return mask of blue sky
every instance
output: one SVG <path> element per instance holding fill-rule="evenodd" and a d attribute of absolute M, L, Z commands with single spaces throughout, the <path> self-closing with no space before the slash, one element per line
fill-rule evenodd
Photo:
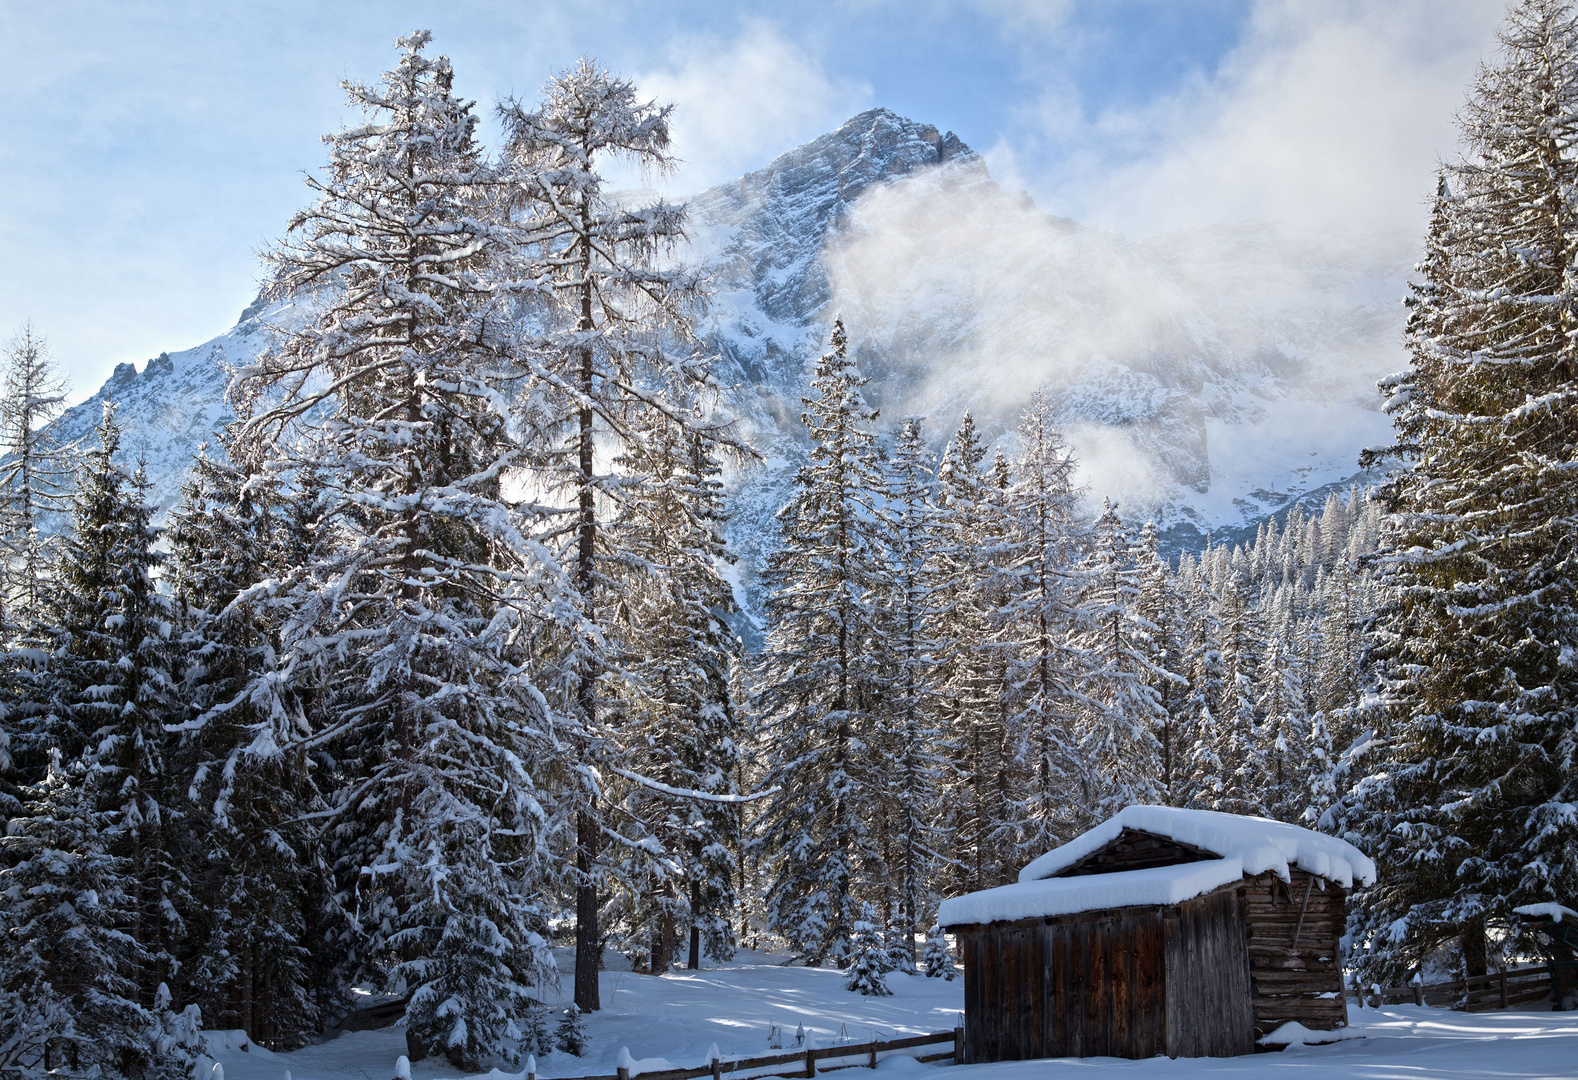
<path fill-rule="evenodd" d="M 50 342 L 78 397 L 92 391 L 115 364 L 192 346 L 228 327 L 257 289 L 256 255 L 306 197 L 300 175 L 324 160 L 319 136 L 346 121 L 339 78 L 373 78 L 392 60 L 395 36 L 425 26 L 456 64 L 458 88 L 487 108 L 505 94 L 531 96 L 551 71 L 588 52 L 676 106 L 676 145 L 688 164 L 672 184 L 682 193 L 734 176 L 876 104 L 952 130 L 985 155 L 1000 182 L 1029 191 L 1044 209 L 1134 236 L 1244 217 L 1281 218 L 1316 228 L 1418 229 L 1433 161 L 1453 151 L 1452 117 L 1477 59 L 1491 49 L 1501 0 L 850 0 L 752 5 L 672 2 L 171 2 L 0 2 L 0 191 L 0 337 L 29 319 Z"/>

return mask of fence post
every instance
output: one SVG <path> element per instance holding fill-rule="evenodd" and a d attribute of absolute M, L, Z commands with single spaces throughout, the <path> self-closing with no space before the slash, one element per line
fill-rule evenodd
<path fill-rule="evenodd" d="M 714 1056 L 711 1063 L 713 1080 L 721 1080 L 721 1059 Z"/>
<path fill-rule="evenodd" d="M 1415 1001 L 1416 1005 L 1421 1007 L 1425 1005 L 1424 990 L 1422 980 L 1416 978 L 1413 985 Z"/>
<path fill-rule="evenodd" d="M 815 1052 L 813 1048 L 808 1048 L 806 1054 L 806 1075 L 809 1080 L 816 1076 Z M 621 1080 L 628 1080 L 628 1078 L 621 1078 Z"/>
<path fill-rule="evenodd" d="M 878 1044 L 875 1040 L 872 1044 L 869 1067 L 873 1069 L 877 1068 L 877 1050 Z"/>
<path fill-rule="evenodd" d="M 964 1027 L 956 1027 L 954 1030 L 954 1064 L 959 1065 L 964 1064 L 963 1058 L 964 1054 Z"/>
<path fill-rule="evenodd" d="M 1504 1009 L 1509 1007 L 1508 973 L 1504 968 L 1500 973 L 1500 991 L 1501 1007 Z"/>

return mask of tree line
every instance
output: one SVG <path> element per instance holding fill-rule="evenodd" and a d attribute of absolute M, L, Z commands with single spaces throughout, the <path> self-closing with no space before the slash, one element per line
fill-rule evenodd
<path fill-rule="evenodd" d="M 894 965 L 914 967 L 916 945 L 941 897 L 1011 882 L 1026 862 L 1134 802 L 1264 815 L 1318 827 L 1348 782 L 1345 753 L 1364 725 L 1357 706 L 1364 627 L 1378 604 L 1373 579 L 1361 564 L 1376 551 L 1381 505 L 1358 490 L 1329 496 L 1321 512 L 1264 523 L 1252 543 L 1164 559 L 1155 525 L 1133 530 L 1110 502 L 1092 523 L 1074 481 L 1078 466 L 1042 393 L 1033 395 L 1006 450 L 990 451 L 968 412 L 939 455 L 929 452 L 919 417 L 879 431 L 841 325 L 836 325 L 804 404 L 812 451 L 780 516 L 781 544 L 767 565 L 769 632 L 755 669 L 754 730 L 763 786 L 772 790 L 750 836 L 762 922 L 812 963 L 850 963 L 862 924 L 886 926 Z"/>

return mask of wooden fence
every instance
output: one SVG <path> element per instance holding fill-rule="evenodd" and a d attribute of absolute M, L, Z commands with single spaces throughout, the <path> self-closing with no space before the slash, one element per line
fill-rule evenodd
<path fill-rule="evenodd" d="M 1372 1005 L 1376 1007 L 1386 1003 L 1411 1002 L 1417 1005 L 1460 1007 L 1474 1013 L 1538 1001 L 1552 992 L 1551 967 L 1541 966 L 1489 973 L 1485 975 L 1428 984 L 1420 982 L 1404 986 L 1355 988 L 1359 1006 Z"/>
<path fill-rule="evenodd" d="M 930 1062 L 952 1059 L 956 1065 L 962 1056 L 963 1028 L 951 1031 L 891 1040 L 810 1048 L 752 1058 L 724 1061 L 716 1058 L 708 1065 L 695 1068 L 638 1073 L 639 1080 L 724 1080 L 728 1078 L 755 1080 L 766 1077 L 813 1078 L 822 1073 L 857 1067 L 876 1067 L 879 1054 L 946 1043 L 948 1050 L 916 1057 L 917 1062 Z M 629 1068 L 621 1067 L 614 1075 L 577 1077 L 569 1080 L 632 1080 Z M 862 1058 L 857 1062 L 818 1067 L 820 1062 L 835 1061 L 847 1058 Z M 539 1080 L 534 1072 L 527 1072 L 525 1080 Z M 775 1068 L 794 1064 L 794 1069 Z M 758 1073 L 756 1069 L 775 1069 Z"/>

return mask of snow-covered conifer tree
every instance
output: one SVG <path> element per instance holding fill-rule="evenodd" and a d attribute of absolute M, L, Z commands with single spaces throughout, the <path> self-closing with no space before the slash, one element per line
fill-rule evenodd
<path fill-rule="evenodd" d="M 769 632 L 762 660 L 761 725 L 772 756 L 767 781 L 782 790 L 767 804 L 759 834 L 771 875 L 767 917 L 774 928 L 813 961 L 847 959 L 864 886 L 883 877 L 878 839 L 871 831 L 872 816 L 882 805 L 888 782 L 875 755 L 874 695 L 882 673 L 869 647 L 877 635 L 873 592 L 882 583 L 882 557 L 873 534 L 874 508 L 881 484 L 871 423 L 876 417 L 860 393 L 865 381 L 848 355 L 844 326 L 835 322 L 828 351 L 817 362 L 803 416 L 812 440 L 810 461 L 798 471 L 792 500 L 778 513 L 783 544 L 767 563 Z"/>
<path fill-rule="evenodd" d="M 1006 499 L 1002 565 L 1003 603 L 995 614 L 995 640 L 1008 654 L 1005 688 L 1011 711 L 1008 728 L 1019 758 L 1029 775 L 1016 811 L 1017 863 L 1047 851 L 1093 821 L 1101 798 L 1098 779 L 1081 752 L 1079 716 L 1089 703 L 1084 691 L 1092 664 L 1086 649 L 1075 642 L 1075 635 L 1090 628 L 1081 604 L 1083 577 L 1079 566 L 1082 525 L 1072 478 L 1076 463 L 1056 425 L 1050 401 L 1038 390 L 1022 412 L 1018 431 L 1020 450 Z"/>
<path fill-rule="evenodd" d="M 928 936 L 924 953 L 924 968 L 927 978 L 941 978 L 947 981 L 951 981 L 959 976 L 958 966 L 947 938 L 940 926 L 934 924 Z"/>
<path fill-rule="evenodd" d="M 1511 924 L 1513 907 L 1578 894 L 1572 823 L 1578 782 L 1573 725 L 1578 707 L 1578 455 L 1578 430 L 1570 421 L 1578 402 L 1578 20 L 1569 4 L 1556 0 L 1518 0 L 1508 11 L 1498 56 L 1480 70 L 1462 117 L 1465 158 L 1444 168 L 1406 334 L 1413 367 L 1385 384 L 1404 466 L 1383 489 L 1382 603 L 1370 645 L 1378 662 L 1381 749 L 1337 816 L 1376 859 L 1382 876 L 1356 928 L 1364 977 L 1395 981 L 1446 947 L 1458 950 L 1469 973 L 1487 970 L 1487 928 Z"/>
<path fill-rule="evenodd" d="M 898 915 L 892 922 L 896 934 L 904 943 L 908 968 L 916 966 L 914 934 L 929 923 L 939 843 L 936 826 L 944 758 L 940 751 L 939 706 L 941 695 L 936 676 L 938 647 L 935 635 L 942 609 L 941 584 L 938 577 L 939 527 L 936 488 L 919 418 L 910 418 L 899 429 L 885 468 L 886 501 L 877 519 L 883 527 L 882 572 L 873 601 L 876 606 L 877 650 L 887 668 L 878 711 L 880 768 L 887 781 L 882 844 Z"/>
<path fill-rule="evenodd" d="M 861 913 L 852 926 L 851 954 L 844 981 L 845 989 L 867 996 L 891 996 L 892 992 L 886 981 L 887 974 L 892 970 L 890 953 L 884 942 L 874 906 L 868 902 L 863 905 Z"/>
<path fill-rule="evenodd" d="M 942 827 L 950 842 L 953 890 L 973 890 L 1007 883 L 1020 865 L 1012 840 L 1012 802 L 1018 789 L 1019 765 L 1008 728 L 1007 651 L 992 641 L 995 616 L 1007 581 L 999 572 L 1010 469 L 1000 450 L 989 473 L 981 469 L 987 451 L 968 412 L 946 450 L 939 474 L 938 554 L 939 612 L 935 626 L 939 664 L 935 678 L 944 691 L 938 704 L 943 744 L 951 756 L 951 782 L 947 784 Z"/>
<path fill-rule="evenodd" d="M 689 923 L 689 967 L 699 967 L 703 942 L 710 956 L 725 960 L 733 955 L 734 870 L 741 841 L 736 805 L 671 792 L 697 792 L 717 796 L 736 795 L 742 735 L 730 679 L 741 646 L 725 618 L 734 610 L 733 594 L 717 568 L 726 557 L 720 467 L 705 439 L 661 417 L 642 445 L 623 462 L 628 474 L 641 477 L 644 488 L 608 530 L 616 534 L 625 568 L 616 608 L 621 611 L 632 685 L 619 740 L 625 766 L 670 788 L 670 792 L 627 779 L 622 807 L 663 847 L 662 857 L 642 859 L 644 871 L 624 876 L 633 883 L 653 882 L 634 905 L 637 922 L 656 921 L 652 973 L 666 971 L 676 923 Z"/>
<path fill-rule="evenodd" d="M 1158 533 L 1154 522 L 1148 522 L 1141 534 L 1136 551 L 1139 590 L 1135 609 L 1139 627 L 1145 636 L 1150 667 L 1146 677 L 1160 707 L 1157 762 L 1159 797 L 1167 806 L 1185 805 L 1189 724 L 1188 719 L 1189 688 L 1185 650 L 1185 613 L 1178 581 L 1160 554 Z"/>
<path fill-rule="evenodd" d="M 280 624 L 277 656 L 253 683 L 250 700 L 264 718 L 290 714 L 295 688 L 311 686 L 325 718 L 299 745 L 333 752 L 340 779 L 326 833 L 338 883 L 337 906 L 354 935 L 353 972 L 409 991 L 408 1031 L 461 1066 L 514 1055 L 518 1023 L 555 964 L 543 935 L 561 820 L 540 781 L 555 768 L 572 723 L 557 728 L 532 675 L 537 636 L 570 609 L 565 580 L 531 540 L 534 506 L 505 499 L 503 477 L 527 462 L 508 428 L 505 397 L 520 351 L 505 264 L 524 242 L 519 230 L 496 213 L 501 183 L 475 141 L 476 116 L 453 92 L 451 63 L 424 53 L 431 35 L 421 31 L 400 40 L 400 62 L 375 86 L 347 80 L 346 93 L 365 119 L 328 138 L 329 166 L 309 183 L 317 198 L 268 256 L 274 271 L 269 296 L 320 295 L 316 315 L 238 374 L 232 391 L 248 418 L 236 441 L 262 471 L 321 482 L 314 551 L 278 589 L 265 613 Z"/>
<path fill-rule="evenodd" d="M 47 663 L 55 722 L 44 728 L 52 763 L 47 779 L 32 789 L 22 813 L 10 826 L 6 911 L 0 919 L 20 967 L 7 969 L 6 979 L 28 982 L 78 1027 L 98 1031 L 105 1044 L 89 1052 L 116 1072 L 164 1066 L 155 1041 L 157 1023 L 147 1011 L 156 987 L 177 972 L 188 947 L 189 921 L 196 907 L 190 888 L 190 836 L 177 743 L 165 727 L 180 720 L 171 673 L 171 609 L 155 588 L 152 571 L 160 561 L 142 470 L 129 478 L 116 460 L 120 441 L 112 406 L 106 405 L 97 446 L 85 463 L 73 501 L 73 534 L 60 546 L 44 622 L 54 624 Z"/>
<path fill-rule="evenodd" d="M 64 383 L 57 373 L 46 341 L 28 323 L 14 336 L 0 360 L 0 445 L 7 459 L 0 469 L 0 572 L 6 618 L 14 625 L 36 617 L 41 602 L 47 559 L 40 527 L 40 514 L 60 509 L 70 478 L 70 458 L 46 427 L 65 405 Z"/>
<path fill-rule="evenodd" d="M 1305 597 L 1305 589 L 1296 582 L 1275 590 L 1271 616 L 1267 622 L 1268 642 L 1262 657 L 1258 711 L 1263 718 L 1256 775 L 1257 801 L 1267 816 L 1290 822 L 1303 821 L 1308 805 L 1311 721 L 1307 693 L 1307 643 L 1301 635 L 1309 620 L 1300 618 L 1297 606 Z"/>
<path fill-rule="evenodd" d="M 312 950 L 323 960 L 327 941 L 308 942 L 305 918 L 315 874 L 305 860 L 303 836 L 289 824 L 321 808 L 299 740 L 310 732 L 301 718 L 263 715 L 250 694 L 253 683 L 267 673 L 276 631 L 247 591 L 290 574 L 282 538 L 284 502 L 270 476 L 251 476 L 232 462 L 222 446 L 218 455 L 199 454 L 171 518 L 169 588 L 178 608 L 185 668 L 180 691 L 188 710 L 184 724 L 194 768 L 188 789 L 200 818 L 204 914 L 200 945 L 180 976 L 208 1006 L 210 1026 L 240 1027 L 265 1046 L 292 1050 L 318 1029 L 319 1010 L 312 984 Z"/>
<path fill-rule="evenodd" d="M 1073 641 L 1084 650 L 1088 673 L 1079 735 L 1082 755 L 1101 787 L 1096 797 L 1103 817 L 1133 803 L 1156 803 L 1164 798 L 1159 776 L 1161 744 L 1158 735 L 1169 720 L 1154 683 L 1166 674 L 1154 658 L 1153 626 L 1139 614 L 1142 586 L 1134 552 L 1135 543 L 1110 500 L 1092 528 L 1087 553 L 1082 564 L 1084 587 L 1081 601 L 1088 624 L 1076 632 Z"/>
<path fill-rule="evenodd" d="M 110 851 L 111 814 L 95 807 L 99 801 L 85 789 L 86 767 L 83 763 L 62 764 L 58 751 L 53 753 L 45 779 L 33 788 L 25 814 L 0 839 L 0 927 L 5 933 L 6 948 L 0 951 L 0 1052 L 13 1066 L 38 1060 L 46 1038 L 72 1039 L 78 1046 L 78 1067 L 119 1075 L 137 1075 L 154 1063 L 156 1020 L 139 1002 L 141 981 L 150 960 L 146 951 L 124 928 L 138 922 L 139 910 L 127 857 Z"/>
<path fill-rule="evenodd" d="M 604 527 L 607 517 L 641 496 L 640 477 L 598 464 L 634 453 L 658 416 L 710 441 L 729 442 L 724 429 L 691 409 L 709 382 L 705 360 L 692 344 L 691 314 L 700 297 L 696 276 L 665 261 L 684 236 L 685 208 L 661 202 L 644 206 L 621 205 L 606 195 L 601 170 L 620 161 L 657 172 L 670 167 L 668 107 L 641 101 L 633 85 L 585 59 L 550 80 L 537 109 L 509 101 L 500 110 L 506 129 L 505 165 L 511 188 L 511 220 L 532 235 L 520 250 L 530 267 L 518 275 L 534 284 L 526 306 L 534 331 L 523 354 L 517 416 L 539 487 L 563 507 L 557 527 L 546 534 L 570 574 L 582 627 L 562 648 L 562 681 L 552 689 L 581 732 L 576 751 L 587 767 L 576 775 L 591 778 L 591 766 L 619 749 L 604 721 L 607 675 L 616 668 L 612 586 L 620 559 L 617 534 Z M 589 782 L 573 793 L 577 814 L 575 999 L 585 1013 L 599 1008 L 597 973 L 601 943 L 598 892 L 606 867 L 599 854 L 604 832 L 598 790 Z"/>

